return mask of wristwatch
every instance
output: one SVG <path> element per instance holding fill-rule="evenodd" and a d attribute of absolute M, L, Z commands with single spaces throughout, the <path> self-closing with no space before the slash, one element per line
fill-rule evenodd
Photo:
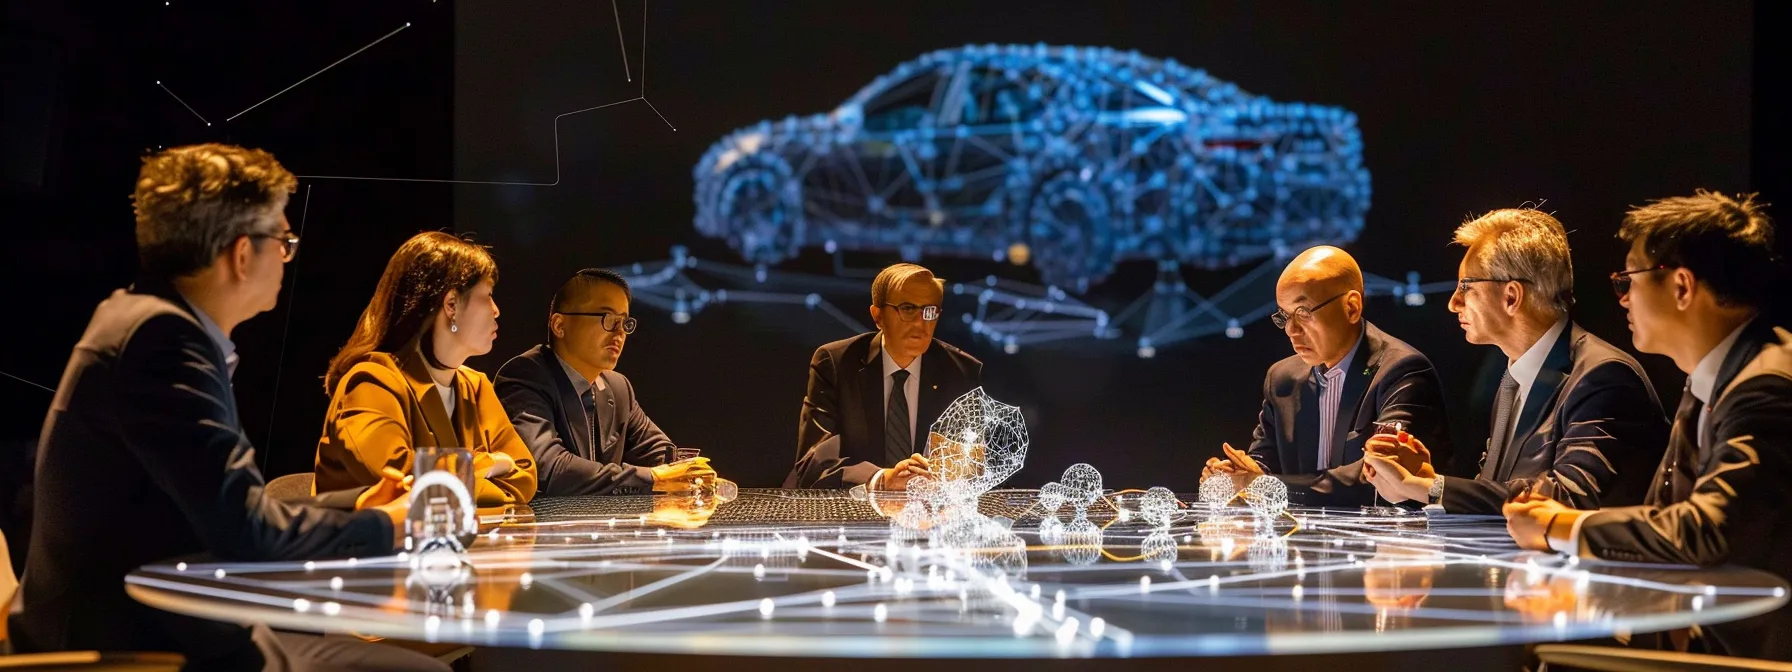
<path fill-rule="evenodd" d="M 1440 474 L 1433 477 L 1433 482 L 1428 491 L 1427 496 L 1427 505 L 1440 505 L 1443 492 L 1445 477 Z"/>

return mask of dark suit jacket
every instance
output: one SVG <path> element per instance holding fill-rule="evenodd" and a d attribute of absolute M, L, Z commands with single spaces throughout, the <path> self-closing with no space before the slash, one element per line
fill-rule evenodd
<path fill-rule="evenodd" d="M 601 445 L 593 446 L 583 405 L 550 345 L 539 345 L 510 360 L 497 372 L 496 391 L 517 430 L 536 457 L 541 496 L 600 494 L 636 495 L 650 493 L 654 482 L 650 468 L 671 461 L 676 446 L 642 410 L 626 377 L 611 370 L 599 374 L 607 389 L 594 392 L 597 417 L 596 429 Z"/>
<path fill-rule="evenodd" d="M 1647 492 L 1650 474 L 1665 449 L 1669 426 L 1654 389 L 1633 357 L 1570 322 L 1553 345 L 1526 398 L 1514 426 L 1513 437 L 1502 454 L 1485 453 L 1481 472 L 1476 479 L 1446 478 L 1441 505 L 1450 513 L 1498 515 L 1513 489 L 1528 486 L 1533 479 L 1548 478 L 1555 483 L 1555 497 L 1572 507 L 1585 509 L 1641 503 Z"/>
<path fill-rule="evenodd" d="M 1792 479 L 1792 333 L 1774 329 L 1768 320 L 1759 318 L 1742 333 L 1725 360 L 1714 385 L 1715 394 L 1698 447 L 1697 477 L 1689 497 L 1675 502 L 1658 489 L 1644 506 L 1603 509 L 1583 517 L 1579 535 L 1582 555 L 1612 560 L 1706 566 L 1737 563 L 1784 577 L 1792 573 Z M 1784 608 L 1765 615 L 1703 628 L 1716 653 L 1792 662 L 1792 611 Z M 1657 482 L 1671 481 L 1669 461 L 1664 459 L 1653 479 Z"/>
<path fill-rule="evenodd" d="M 783 487 L 841 488 L 868 482 L 885 464 L 883 371 L 881 340 L 877 331 L 823 345 L 814 352 L 799 427 L 798 460 Z M 953 400 L 980 386 L 981 362 L 967 353 L 936 339 L 922 356 L 913 452 L 925 454 L 928 428 Z"/>
<path fill-rule="evenodd" d="M 266 496 L 251 444 L 242 432 L 223 353 L 208 336 L 185 301 L 167 285 L 142 283 L 129 290 L 120 290 L 100 304 L 72 354 L 46 420 L 39 447 L 34 527 L 23 589 L 25 612 L 14 627 L 15 645 L 26 652 L 77 649 L 178 651 L 194 666 L 213 663 L 226 668 L 260 669 L 261 660 L 244 627 L 172 615 L 140 604 L 125 594 L 124 575 L 142 565 L 202 553 L 227 561 L 265 561 L 391 553 L 394 529 L 384 512 L 353 513 L 279 501 Z M 317 503 L 353 506 L 352 489 Z"/>
<path fill-rule="evenodd" d="M 1424 440 L 1436 464 L 1446 464 L 1451 451 L 1446 415 L 1438 375 L 1427 358 L 1409 345 L 1365 322 L 1364 337 L 1345 377 L 1333 434 L 1335 462 L 1343 466 L 1323 470 L 1318 468 L 1318 445 L 1320 438 L 1320 389 L 1312 378 L 1312 368 L 1294 355 L 1271 366 L 1263 386 L 1264 402 L 1248 453 L 1264 470 L 1289 484 L 1291 500 L 1309 505 L 1354 506 L 1372 504 L 1374 490 L 1361 475 L 1363 446 L 1374 431 L 1376 422 L 1397 421 L 1405 423 L 1408 432 Z"/>

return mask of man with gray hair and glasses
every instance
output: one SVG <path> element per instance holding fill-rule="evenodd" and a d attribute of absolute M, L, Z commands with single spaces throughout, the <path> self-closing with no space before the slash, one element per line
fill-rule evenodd
<path fill-rule="evenodd" d="M 1508 361 L 1491 411 L 1492 423 L 1476 479 L 1441 476 L 1428 464 L 1415 473 L 1403 464 L 1429 463 L 1424 435 L 1373 437 L 1368 444 L 1371 479 L 1380 495 L 1392 501 L 1417 501 L 1452 513 L 1499 514 L 1504 503 L 1523 493 L 1548 495 L 1580 508 L 1641 503 L 1666 442 L 1668 427 L 1658 397 L 1634 358 L 1571 322 L 1573 267 L 1563 225 L 1553 216 L 1534 208 L 1500 209 L 1469 220 L 1456 229 L 1454 242 L 1468 248 L 1459 268 L 1459 284 L 1449 303 L 1469 343 L 1498 346 Z"/>

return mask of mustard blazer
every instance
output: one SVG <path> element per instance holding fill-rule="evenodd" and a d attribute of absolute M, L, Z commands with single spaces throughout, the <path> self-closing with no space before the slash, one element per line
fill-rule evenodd
<path fill-rule="evenodd" d="M 464 446 L 473 450 L 476 480 L 474 495 L 478 507 L 527 502 L 536 494 L 537 467 L 528 448 L 517 433 L 486 375 L 462 365 L 456 372 L 456 408 L 450 418 L 421 353 L 419 337 L 397 354 L 373 352 L 351 367 L 338 384 L 327 413 L 316 454 L 314 493 L 345 489 L 378 483 L 382 468 L 390 466 L 410 474 L 414 446 Z M 512 471 L 496 478 L 484 478 L 494 462 L 489 453 L 507 453 L 516 465 Z"/>

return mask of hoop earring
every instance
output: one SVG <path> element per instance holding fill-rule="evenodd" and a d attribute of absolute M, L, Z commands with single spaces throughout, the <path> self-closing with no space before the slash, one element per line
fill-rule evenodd
<path fill-rule="evenodd" d="M 450 329 L 451 333 L 458 333 L 458 327 L 457 323 L 453 317 L 450 318 L 451 322 Z"/>

